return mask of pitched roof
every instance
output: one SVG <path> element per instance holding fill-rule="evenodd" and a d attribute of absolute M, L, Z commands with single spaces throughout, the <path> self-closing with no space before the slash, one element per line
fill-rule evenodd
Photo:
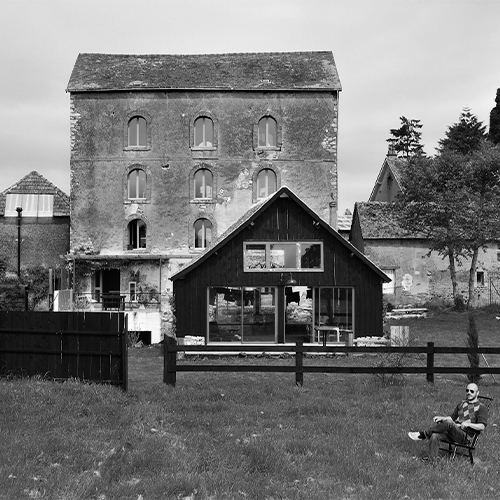
<path fill-rule="evenodd" d="M 176 273 L 171 276 L 172 281 L 183 277 L 193 269 L 206 260 L 227 242 L 243 230 L 254 219 L 277 199 L 281 197 L 290 197 L 325 229 L 331 234 L 351 252 L 359 258 L 386 281 L 391 281 L 379 268 L 354 246 L 344 238 L 327 223 L 323 220 L 312 210 L 294 193 L 287 186 L 283 186 L 277 191 L 265 199 L 254 205 L 237 221 L 231 226 L 205 251 Z"/>
<path fill-rule="evenodd" d="M 393 208 L 394 204 L 387 202 L 357 202 L 355 205 L 355 215 L 359 221 L 361 233 L 364 240 L 369 239 L 422 239 L 423 236 L 408 232 L 401 227 L 397 221 L 396 213 Z"/>
<path fill-rule="evenodd" d="M 4 215 L 5 211 L 6 199 L 6 194 L 42 194 L 54 196 L 53 213 L 54 216 L 70 216 L 70 198 L 61 190 L 36 171 L 32 171 L 16 183 L 0 193 L 0 215 Z"/>
<path fill-rule="evenodd" d="M 137 55 L 82 53 L 78 56 L 69 81 L 67 91 L 73 92 L 163 89 L 268 90 L 342 90 L 332 52 L 318 52 L 252 53 L 190 55 Z"/>
<path fill-rule="evenodd" d="M 383 182 L 385 173 L 388 168 L 401 191 L 401 185 L 402 171 L 405 165 L 407 160 L 398 157 L 394 155 L 388 154 L 385 159 L 377 177 L 377 179 L 371 194 L 370 197 L 370 202 L 375 198 L 380 187 Z"/>

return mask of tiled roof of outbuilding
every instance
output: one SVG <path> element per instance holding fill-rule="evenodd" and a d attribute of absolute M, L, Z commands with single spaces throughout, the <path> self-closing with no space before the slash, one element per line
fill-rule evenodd
<path fill-rule="evenodd" d="M 87 53 L 79 54 L 69 81 L 67 91 L 74 92 L 162 89 L 267 90 L 342 90 L 332 52 L 326 51 L 316 52 L 250 53 L 191 55 L 132 55 Z"/>
<path fill-rule="evenodd" d="M 0 215 L 4 215 L 5 211 L 6 197 L 7 194 L 45 194 L 54 195 L 53 216 L 70 216 L 70 198 L 61 190 L 36 171 L 32 171 L 16 183 L 0 193 Z"/>
<path fill-rule="evenodd" d="M 398 224 L 393 204 L 388 202 L 359 202 L 355 204 L 355 212 L 359 221 L 363 240 L 372 239 L 420 239 L 423 237 L 409 232 L 405 230 Z"/>

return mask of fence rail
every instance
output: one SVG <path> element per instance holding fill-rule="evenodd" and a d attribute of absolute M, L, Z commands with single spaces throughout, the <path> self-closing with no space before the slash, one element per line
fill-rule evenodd
<path fill-rule="evenodd" d="M 221 346 L 177 345 L 176 340 L 165 336 L 164 363 L 164 383 L 175 387 L 178 372 L 272 372 L 295 373 L 297 385 L 303 385 L 303 373 L 332 373 L 377 374 L 391 373 L 404 374 L 426 374 L 427 382 L 434 383 L 434 373 L 487 374 L 500 374 L 500 367 L 482 367 L 478 368 L 464 367 L 434 366 L 435 354 L 491 354 L 500 355 L 500 348 L 494 347 L 469 348 L 465 347 L 436 347 L 432 341 L 425 346 L 417 347 L 357 347 L 305 345 L 299 341 L 294 345 L 273 345 L 265 346 L 231 345 Z M 364 353 L 379 354 L 383 353 L 402 354 L 426 354 L 426 366 L 417 367 L 401 366 L 308 366 L 303 364 L 304 353 L 319 353 L 323 354 L 334 353 Z M 295 353 L 295 365 L 286 366 L 274 365 L 242 365 L 212 364 L 208 365 L 177 363 L 177 352 L 193 352 L 198 354 L 233 353 Z"/>
<path fill-rule="evenodd" d="M 76 378 L 82 380 L 109 383 L 127 389 L 127 332 L 126 319 L 124 313 L 44 312 L 9 312 L 0 312 L 0 375 L 24 375 L 29 376 L 40 375 L 56 379 Z"/>

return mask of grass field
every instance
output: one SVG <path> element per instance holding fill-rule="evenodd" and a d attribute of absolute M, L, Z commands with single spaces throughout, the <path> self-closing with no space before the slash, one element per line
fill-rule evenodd
<path fill-rule="evenodd" d="M 75 382 L 57 383 L 40 380 L 0 380 L 0 444 L 3 459 L 0 464 L 0 499 L 143 499 L 214 499 L 280 500 L 371 499 L 491 499 L 500 497 L 498 412 L 495 405 L 491 413 L 489 425 L 479 445 L 473 468 L 466 459 L 442 460 L 432 465 L 419 460 L 426 452 L 425 444 L 408 440 L 406 432 L 427 426 L 434 414 L 449 413 L 456 402 L 464 398 L 465 375 L 436 375 L 435 385 L 428 385 L 423 375 L 406 375 L 404 385 L 383 386 L 378 376 L 340 374 L 304 374 L 304 387 L 296 388 L 293 374 L 180 373 L 176 389 L 163 385 L 163 354 L 160 347 L 129 350 L 129 390 L 126 394 L 117 388 Z M 412 343 L 419 346 L 433 340 L 437 345 L 465 345 L 467 314 L 445 312 L 426 319 L 409 321 Z M 480 312 L 477 318 L 480 346 L 499 346 L 500 325 L 493 312 Z M 500 399 L 500 386 L 488 375 L 481 382 L 482 393 Z M 372 358 L 306 359 L 307 363 L 368 363 Z M 224 362 L 257 362 L 249 358 Z M 271 361 L 293 364 L 293 358 Z M 488 359 L 490 365 L 500 366 L 500 360 Z"/>

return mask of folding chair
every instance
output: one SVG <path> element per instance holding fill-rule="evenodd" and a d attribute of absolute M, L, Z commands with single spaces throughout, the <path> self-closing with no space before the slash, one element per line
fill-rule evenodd
<path fill-rule="evenodd" d="M 465 443 L 459 443 L 445 439 L 442 439 L 440 445 L 440 450 L 450 454 L 452 458 L 455 458 L 457 454 L 464 456 L 469 456 L 470 461 L 473 466 L 473 452 L 475 451 L 479 438 L 481 434 L 481 431 L 477 431 L 472 436 L 468 436 Z M 478 396 L 479 400 L 489 409 L 493 401 L 493 397 L 483 396 Z M 443 448 L 441 446 L 443 444 L 448 446 Z M 460 449 L 459 453 L 456 452 Z"/>

